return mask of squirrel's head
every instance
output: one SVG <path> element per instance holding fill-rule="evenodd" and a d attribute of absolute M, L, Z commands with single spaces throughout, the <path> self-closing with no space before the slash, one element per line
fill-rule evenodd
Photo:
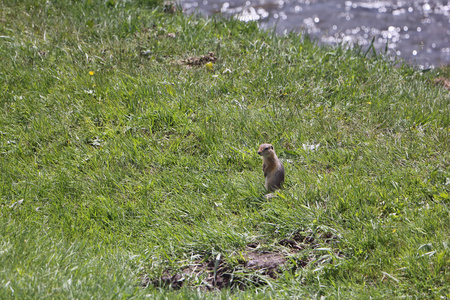
<path fill-rule="evenodd" d="M 258 151 L 257 153 L 262 156 L 267 156 L 273 153 L 274 153 L 274 147 L 270 144 L 261 144 L 259 147 Z"/>

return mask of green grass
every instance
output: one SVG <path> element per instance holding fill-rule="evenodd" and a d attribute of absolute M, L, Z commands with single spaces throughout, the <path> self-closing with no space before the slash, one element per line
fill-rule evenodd
<path fill-rule="evenodd" d="M 258 30 L 256 24 L 166 13 L 151 1 L 0 1 L 0 299 L 90 298 L 246 298 L 382 298 L 449 298 L 450 276 L 450 167 L 450 93 L 432 82 L 437 72 L 423 73 L 405 65 L 394 67 L 380 56 L 364 57 L 364 51 L 319 47 L 307 38 L 294 35 L 283 37 Z M 206 292 L 191 281 L 180 290 L 154 286 L 140 287 L 143 275 L 156 280 L 168 269 L 175 270 L 197 259 L 207 260 L 220 253 L 229 267 L 237 266 L 237 255 L 255 241 L 266 251 L 285 251 L 292 258 L 276 279 L 262 276 L 267 285 L 255 286 L 252 281 L 257 272 L 247 271 L 248 288 Z M 287 169 L 286 186 L 277 197 L 266 201 L 261 163 L 256 151 L 260 143 L 272 143 Z M 308 247 L 295 253 L 278 242 L 298 234 L 314 237 L 318 248 Z M 216 63 L 189 67 L 182 60 L 207 54 L 212 50 L 217 58 Z M 305 151 L 302 144 L 321 144 L 317 151 Z M 326 243 L 325 234 L 335 235 L 334 243 Z M 304 268 L 296 264 L 302 259 L 309 261 Z"/>

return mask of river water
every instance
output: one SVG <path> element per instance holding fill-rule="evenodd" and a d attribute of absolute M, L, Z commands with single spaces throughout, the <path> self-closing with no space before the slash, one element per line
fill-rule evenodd
<path fill-rule="evenodd" d="M 426 68 L 450 65 L 450 1 L 436 0 L 409 1 L 393 0 L 380 1 L 368 0 L 353 1 L 345 0 L 237 0 L 228 1 L 207 0 L 178 0 L 185 13 L 198 13 L 208 16 L 219 13 L 227 17 L 233 17 L 245 21 L 258 21 L 261 28 L 266 29 L 275 27 L 277 33 L 282 34 L 293 31 L 307 33 L 320 43 L 333 45 L 340 44 L 351 46 L 359 46 L 366 50 L 374 39 L 374 45 L 378 53 L 386 51 L 392 57 L 399 57 L 420 68 Z"/>

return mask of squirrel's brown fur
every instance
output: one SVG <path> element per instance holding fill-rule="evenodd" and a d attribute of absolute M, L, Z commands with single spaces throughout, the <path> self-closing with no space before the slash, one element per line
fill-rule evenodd
<path fill-rule="evenodd" d="M 258 154 L 262 156 L 263 160 L 263 170 L 265 178 L 265 187 L 267 191 L 271 192 L 277 189 L 281 188 L 284 182 L 285 174 L 284 167 L 282 163 L 278 158 L 274 150 L 274 147 L 270 144 L 261 144 L 258 150 Z"/>

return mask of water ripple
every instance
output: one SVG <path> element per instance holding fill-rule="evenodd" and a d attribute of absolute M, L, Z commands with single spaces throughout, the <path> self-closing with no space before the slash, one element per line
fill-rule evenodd
<path fill-rule="evenodd" d="M 375 46 L 378 52 L 387 50 L 388 54 L 397 55 L 410 62 L 424 68 L 450 64 L 450 1 L 437 0 L 383 1 L 364 0 L 360 1 L 338 0 L 334 1 L 320 0 L 236 0 L 227 2 L 215 0 L 182 0 L 180 3 L 186 13 L 198 12 L 205 15 L 211 15 L 218 12 L 224 15 L 236 18 L 243 21 L 258 21 L 261 28 L 269 28 L 276 25 L 276 31 L 280 34 L 288 32 L 306 32 L 322 43 L 329 44 L 344 44 L 350 46 L 368 46 L 375 36 Z"/>

